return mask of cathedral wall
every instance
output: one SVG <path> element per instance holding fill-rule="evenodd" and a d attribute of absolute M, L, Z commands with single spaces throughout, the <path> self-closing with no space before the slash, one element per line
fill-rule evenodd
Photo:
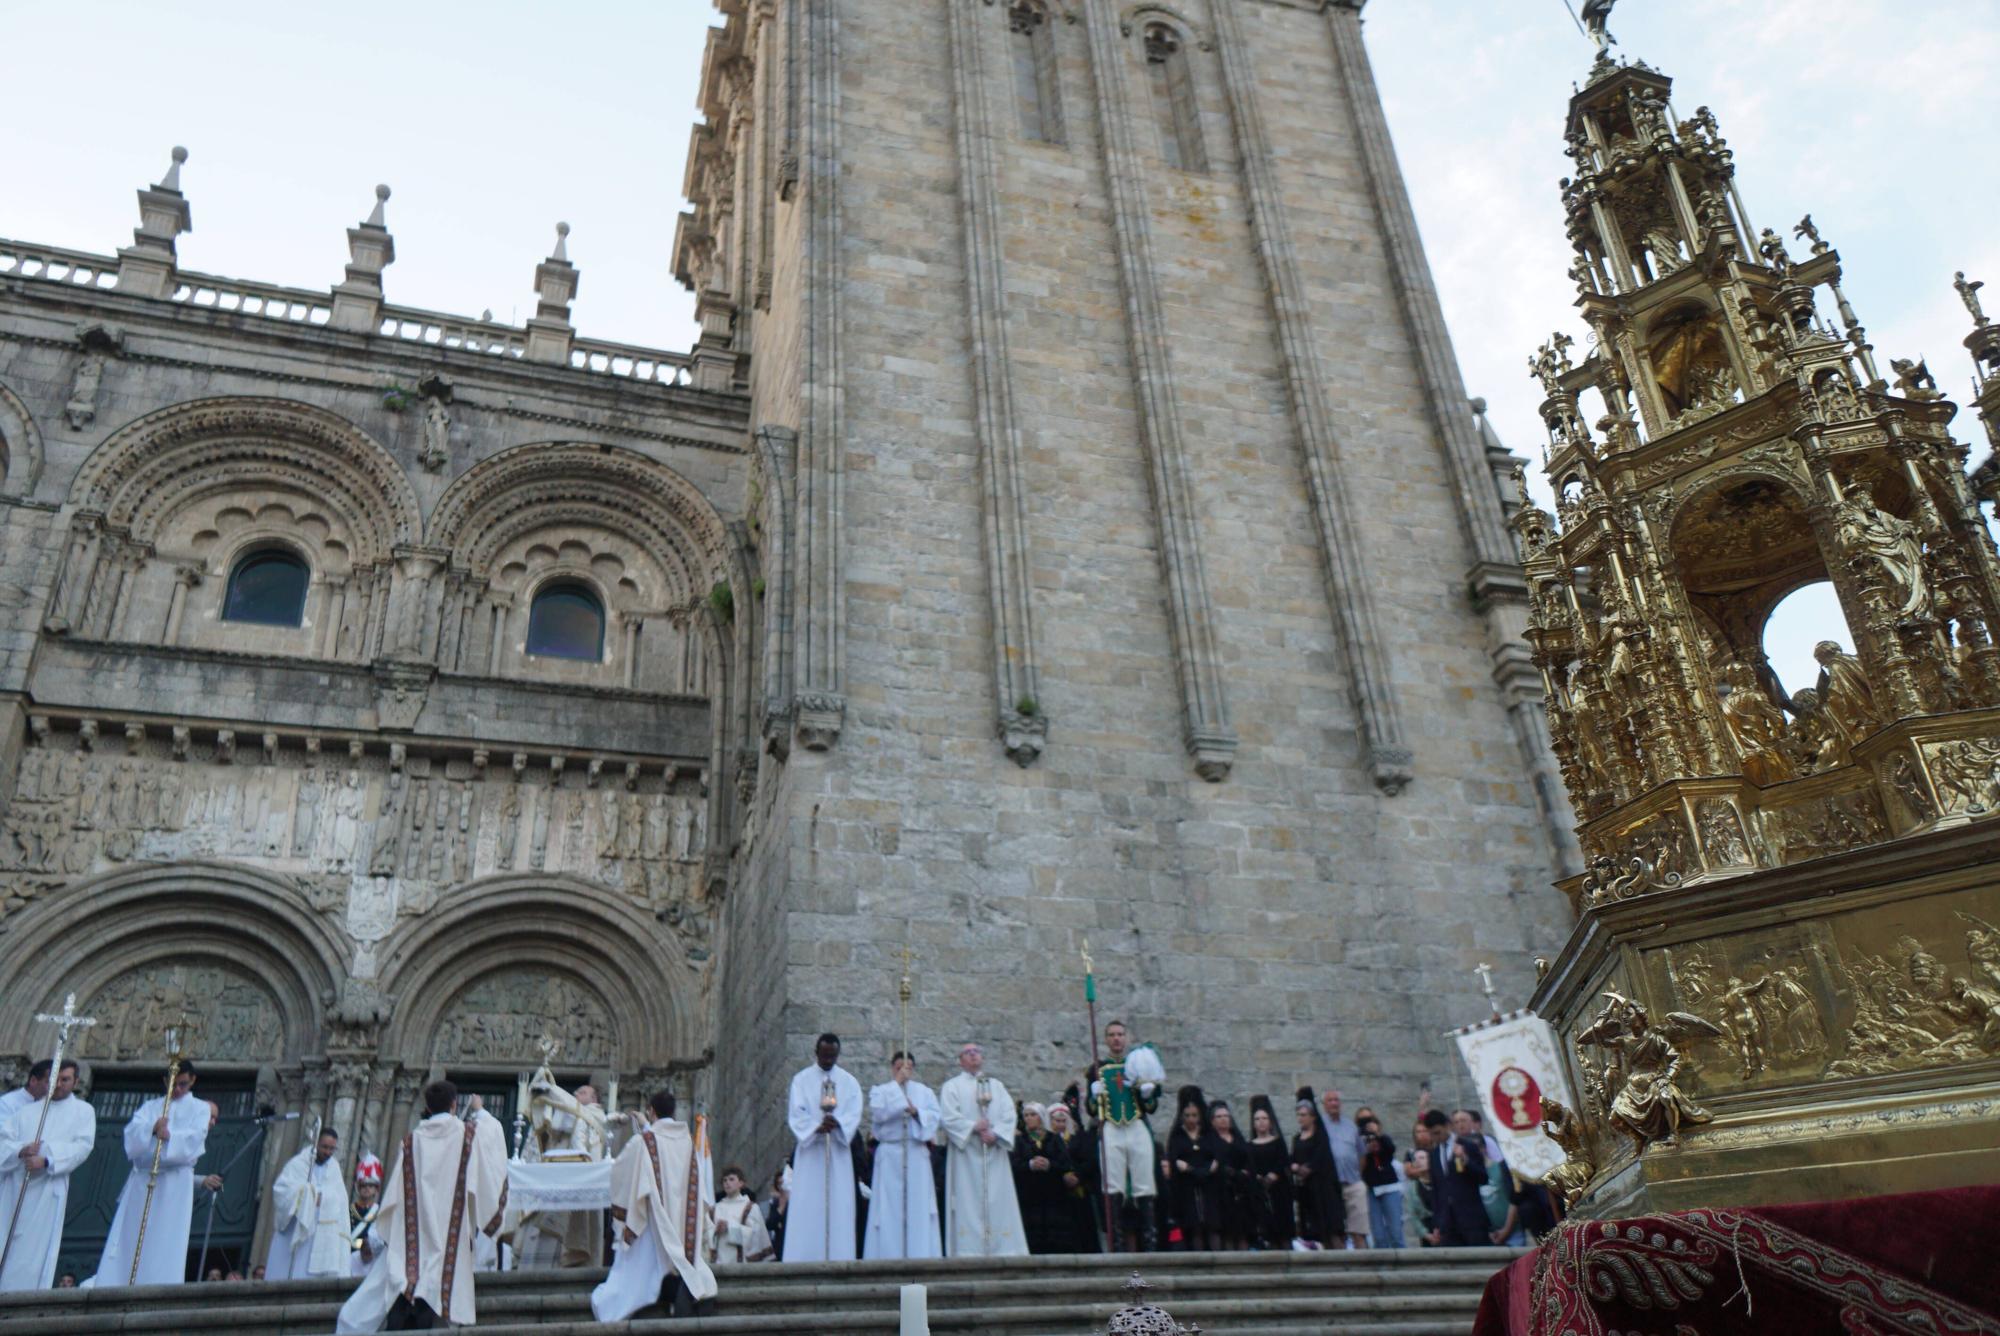
<path fill-rule="evenodd" d="M 1370 779 L 1347 652 L 1334 614 L 1268 277 L 1254 244 L 1240 135 L 1209 14 L 1182 4 L 1206 169 L 1177 172 L 1158 161 L 1141 57 L 1122 44 L 1154 274 L 1223 686 L 1240 745 L 1226 780 L 1200 779 L 1185 747 L 1180 669 L 1161 569 L 1162 503 L 1151 480 L 1116 208 L 1092 63 L 1089 3 L 1053 7 L 1063 143 L 1025 143 L 1015 123 L 1005 6 L 974 6 L 994 141 L 1011 388 L 1017 421 L 1046 752 L 1023 769 L 996 742 L 990 554 L 982 509 L 982 426 L 973 380 L 985 351 L 968 326 L 968 263 L 950 13 L 943 1 L 856 3 L 841 5 L 847 720 L 833 750 L 789 761 L 777 796 L 793 829 L 791 859 L 752 876 L 782 877 L 785 950 L 783 1057 L 739 1105 L 776 1110 L 785 1071 L 807 1062 L 812 1035 L 830 1027 L 848 1039 L 848 1065 L 871 1080 L 899 1039 L 895 989 L 906 934 L 917 956 L 912 1022 L 924 1076 L 943 1080 L 957 1042 L 978 1037 L 1016 1093 L 1045 1097 L 1088 1062 L 1078 952 L 1087 938 L 1100 975 L 1103 1016 L 1121 1015 L 1167 1052 L 1169 1073 L 1235 1097 L 1335 1077 L 1357 1097 L 1397 1106 L 1456 1070 L 1440 1032 L 1481 1012 L 1473 964 L 1491 960 L 1509 991 L 1525 991 L 1529 956 L 1567 931 L 1527 770 L 1489 674 L 1485 628 L 1464 589 L 1472 563 L 1335 62 L 1328 16 L 1290 6 L 1243 4 L 1237 14 L 1299 269 L 1388 671 L 1415 754 L 1415 782 L 1392 797 Z"/>

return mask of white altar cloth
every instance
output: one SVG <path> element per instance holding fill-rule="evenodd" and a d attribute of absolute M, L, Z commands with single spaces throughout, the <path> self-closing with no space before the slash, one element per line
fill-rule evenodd
<path fill-rule="evenodd" d="M 588 1162 L 510 1162 L 508 1166 L 508 1206 L 510 1213 L 553 1212 L 608 1209 L 611 1204 L 611 1159 Z"/>

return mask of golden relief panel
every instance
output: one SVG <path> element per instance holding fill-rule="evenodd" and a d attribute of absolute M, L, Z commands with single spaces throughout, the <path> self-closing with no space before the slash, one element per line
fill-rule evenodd
<path fill-rule="evenodd" d="M 1647 952 L 1643 955 L 1645 980 L 1656 1010 L 1693 1016 L 1703 1024 L 1688 1027 L 1680 1079 L 1689 1090 L 1709 1094 L 1809 1083 L 1830 1078 L 1867 1077 L 1971 1063 L 2000 1062 L 2000 893 L 1979 890 L 1890 905 Z"/>

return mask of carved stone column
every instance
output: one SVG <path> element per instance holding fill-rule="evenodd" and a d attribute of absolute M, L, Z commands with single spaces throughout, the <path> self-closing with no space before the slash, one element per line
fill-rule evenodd
<path fill-rule="evenodd" d="M 323 581 L 322 620 L 319 648 L 319 657 L 331 659 L 340 657 L 340 645 L 342 626 L 345 615 L 348 578 L 343 576 L 329 576 Z"/>
<path fill-rule="evenodd" d="M 190 592 L 202 584 L 204 576 L 200 566 L 191 564 L 176 566 L 162 643 L 170 646 L 178 643 L 181 624 Z"/>

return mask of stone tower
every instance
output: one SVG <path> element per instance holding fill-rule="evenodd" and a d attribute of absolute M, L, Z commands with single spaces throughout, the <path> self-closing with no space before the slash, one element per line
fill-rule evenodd
<path fill-rule="evenodd" d="M 1089 939 L 1111 1011 L 1162 1046 L 1170 1075 L 1237 1096 L 1333 1077 L 1393 1105 L 1450 1068 L 1437 1034 L 1481 1005 L 1470 967 L 1485 958 L 1513 971 L 1567 928 L 1550 872 L 1569 863 L 1567 822 L 1524 641 L 1525 593 L 1499 484 L 1510 461 L 1468 409 L 1363 48 L 1360 0 L 837 0 L 718 0 L 676 262 L 700 302 L 696 376 L 748 390 L 755 447 L 744 520 L 756 582 L 738 604 L 758 643 L 757 757 L 738 764 L 747 812 L 720 935 L 719 1120 L 775 1152 L 778 1092 L 820 1029 L 841 1032 L 865 1076 L 894 1045 L 899 948 L 915 945 L 917 1050 L 932 1076 L 960 1038 L 985 1038 L 997 1069 L 1028 1093 L 1057 1089 L 1087 1062 L 1077 951 Z"/>
<path fill-rule="evenodd" d="M 1888 380 L 1842 287 L 1842 260 L 1808 215 L 1792 229 L 1805 254 L 1745 216 L 1730 149 L 1708 107 L 1676 117 L 1666 75 L 1601 54 L 1570 106 L 1567 136 L 1576 173 L 1562 184 L 1580 311 L 1594 338 L 1580 365 L 1559 333 L 1530 362 L 1545 391 L 1546 462 L 1558 513 L 1517 511 L 1533 605 L 1530 639 L 1548 686 L 1549 719 L 1590 870 L 1565 882 L 1583 920 L 1533 1002 L 1564 1036 L 1581 1107 L 1563 1129 L 1569 1185 L 1588 1215 L 1838 1197 L 1989 1181 L 2000 1171 L 2000 1129 L 1986 1100 L 2000 1044 L 2000 897 L 1994 893 L 2000 802 L 2000 564 L 1949 427 L 1957 411 L 1920 361 L 1891 361 Z M 1841 610 L 1818 636 L 1816 678 L 1784 683 L 1763 656 L 1764 625 L 1787 595 L 1825 581 Z M 1997 364 L 1975 289 L 1959 275 L 1983 377 Z"/>

